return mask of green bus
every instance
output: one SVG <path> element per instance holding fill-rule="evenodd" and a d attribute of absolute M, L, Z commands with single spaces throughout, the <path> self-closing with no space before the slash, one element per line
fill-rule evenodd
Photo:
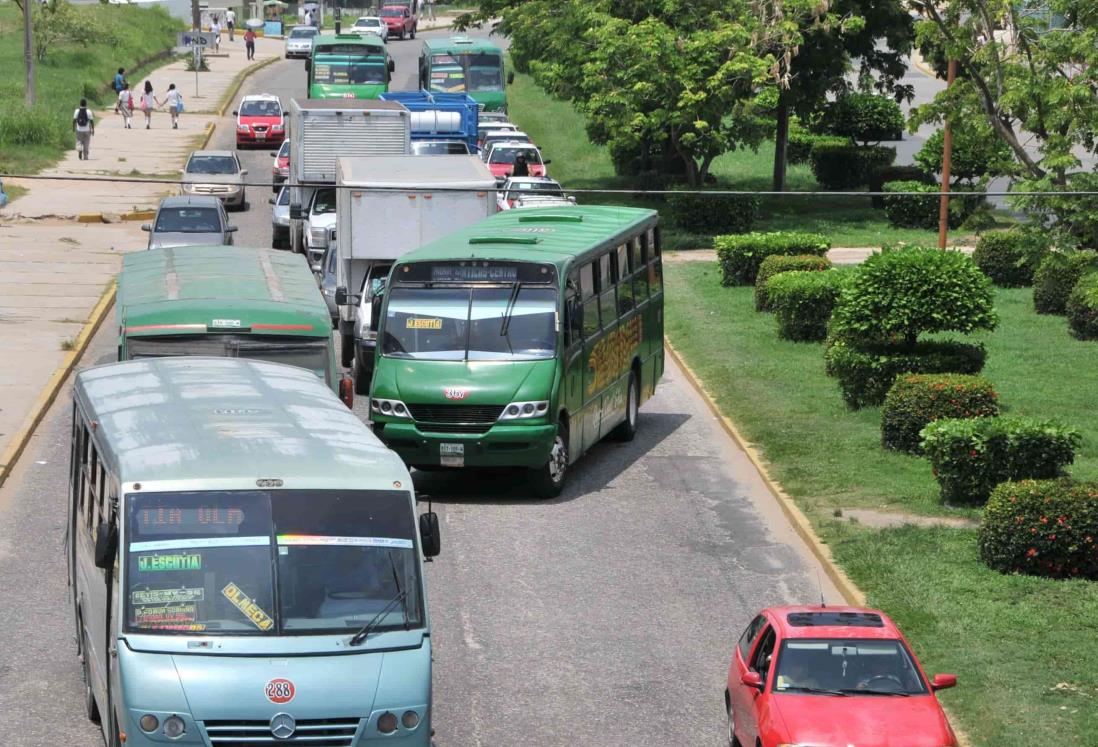
<path fill-rule="evenodd" d="M 663 371 L 663 289 L 658 214 L 651 210 L 601 206 L 507 210 L 401 257 L 393 266 L 381 304 L 371 406 L 376 435 L 414 468 L 523 466 L 531 469 L 535 494 L 551 498 L 561 492 L 569 465 L 606 435 L 632 440 L 640 404 L 652 395 Z"/>
<path fill-rule="evenodd" d="M 419 62 L 419 73 L 420 87 L 431 92 L 446 93 L 466 93 L 479 103 L 482 110 L 491 111 L 507 111 L 503 52 L 498 45 L 485 39 L 474 39 L 462 36 L 457 36 L 446 39 L 425 39 Z M 512 74 L 505 77 L 509 84 L 513 78 Z"/>
<path fill-rule="evenodd" d="M 125 255 L 118 281 L 116 315 L 119 330 L 118 360 L 198 355 L 263 360 L 293 365 L 313 371 L 349 404 L 351 394 L 336 363 L 330 313 L 312 275 L 300 257 L 287 252 L 231 246 L 187 247 L 148 250 Z"/>
<path fill-rule="evenodd" d="M 335 98 L 376 99 L 382 93 L 388 91 L 391 74 L 395 68 L 384 41 L 371 34 L 320 34 L 315 37 L 310 55 L 306 62 L 308 77 L 308 99 Z"/>

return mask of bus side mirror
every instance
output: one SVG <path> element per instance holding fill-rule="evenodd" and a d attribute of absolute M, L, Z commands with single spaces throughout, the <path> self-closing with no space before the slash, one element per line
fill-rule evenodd
<path fill-rule="evenodd" d="M 337 287 L 335 291 L 335 302 L 337 306 L 344 306 L 349 305 L 348 293 L 346 287 Z"/>
<path fill-rule="evenodd" d="M 117 534 L 111 522 L 101 522 L 98 527 L 94 553 L 94 560 L 97 568 L 106 569 L 112 567 L 117 547 Z"/>
<path fill-rule="evenodd" d="M 303 220 L 305 217 L 300 203 L 291 203 L 289 207 L 290 220 Z"/>
<path fill-rule="evenodd" d="M 395 62 L 392 58 L 388 62 L 388 68 L 389 72 L 394 72 L 395 70 Z"/>
<path fill-rule="evenodd" d="M 440 541 L 439 522 L 437 514 L 433 511 L 429 511 L 419 516 L 419 524 L 423 553 L 425 557 L 432 558 L 440 555 Z"/>
<path fill-rule="evenodd" d="M 382 299 L 382 290 L 379 290 L 371 300 L 371 309 L 370 330 L 373 332 L 377 332 L 381 313 Z"/>
<path fill-rule="evenodd" d="M 508 73 L 507 80 L 507 84 L 510 85 L 514 83 L 514 71 L 509 71 Z"/>

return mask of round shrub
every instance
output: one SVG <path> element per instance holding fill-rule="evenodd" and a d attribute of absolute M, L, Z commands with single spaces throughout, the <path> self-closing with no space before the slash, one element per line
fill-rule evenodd
<path fill-rule="evenodd" d="M 812 255 L 770 255 L 763 260 L 758 269 L 755 282 L 755 307 L 757 311 L 767 311 L 770 307 L 767 296 L 766 283 L 771 277 L 781 273 L 797 271 L 823 271 L 831 268 L 831 262 L 824 257 Z"/>
<path fill-rule="evenodd" d="M 882 444 L 885 448 L 912 453 L 920 453 L 920 432 L 928 423 L 947 418 L 962 418 L 995 416 L 999 414 L 997 394 L 989 381 L 981 376 L 955 374 L 931 375 L 899 375 L 889 390 L 883 405 L 881 426 Z"/>
<path fill-rule="evenodd" d="M 790 131 L 787 146 L 787 163 L 792 164 L 803 164 L 809 162 L 812 150 L 817 144 L 821 144 L 839 147 L 849 145 L 850 139 L 832 135 L 822 135 L 798 129 Z"/>
<path fill-rule="evenodd" d="M 1048 421 L 1016 417 L 986 417 L 966 419 L 944 419 L 929 423 L 922 432 L 922 448 L 931 464 L 933 473 L 939 484 L 942 500 L 947 503 L 985 503 L 996 486 L 1008 480 L 1035 479 L 1048 479 L 1062 476 L 1064 468 L 1072 462 L 1081 437 L 1077 430 Z"/>
<path fill-rule="evenodd" d="M 938 228 L 940 208 L 940 186 L 936 184 L 927 184 L 916 181 L 886 182 L 883 186 L 883 192 L 896 194 L 886 194 L 883 199 L 884 209 L 891 226 L 904 228 L 918 228 L 930 230 Z M 951 197 L 949 203 L 948 224 L 951 229 L 959 228 L 986 200 L 981 194 L 971 194 L 977 190 L 966 187 L 951 187 Z M 913 192 L 926 194 L 903 194 Z"/>
<path fill-rule="evenodd" d="M 1098 272 L 1092 272 L 1083 276 L 1077 283 L 1069 296 L 1066 306 L 1066 311 L 1070 327 L 1075 337 L 1082 340 L 1098 340 Z"/>
<path fill-rule="evenodd" d="M 840 145 L 818 141 L 812 148 L 810 158 L 811 167 L 816 180 L 826 190 L 846 190 L 858 188 L 868 183 L 871 175 L 877 171 L 892 164 L 896 156 L 895 148 L 883 146 L 858 146 L 848 143 Z"/>
<path fill-rule="evenodd" d="M 1009 145 L 987 125 L 981 123 L 958 123 L 953 128 L 953 144 L 951 162 L 951 178 L 954 182 L 958 180 L 973 181 L 985 176 L 1000 176 L 1009 174 L 1013 167 L 1013 153 Z M 914 161 L 926 171 L 940 176 L 942 168 L 944 133 L 940 128 L 930 136 L 914 156 Z"/>
<path fill-rule="evenodd" d="M 1005 573 L 1020 573 L 1057 578 L 1081 578 L 1098 580 L 1098 483 L 1073 483 L 1067 480 L 1025 480 L 1000 484 L 993 492 L 985 508 L 978 539 L 981 558 L 990 568 Z"/>
<path fill-rule="evenodd" d="M 824 119 L 826 125 L 833 134 L 848 137 L 861 142 L 902 139 L 905 120 L 899 104 L 890 97 L 866 93 L 856 92 L 841 96 L 828 106 Z"/>
<path fill-rule="evenodd" d="M 773 232 L 769 233 L 752 233 L 741 235 L 724 235 L 714 237 L 714 243 L 722 275 L 722 285 L 726 286 L 754 284 L 761 264 L 768 257 L 776 255 L 810 255 L 823 257 L 830 248 L 830 241 L 820 234 L 788 232 Z"/>
<path fill-rule="evenodd" d="M 1080 252 L 1050 252 L 1041 262 L 1034 274 L 1033 281 L 1033 294 L 1034 308 L 1038 313 L 1049 314 L 1065 314 L 1067 301 L 1072 290 L 1083 274 L 1094 269 L 1098 269 L 1098 254 L 1090 250 Z"/>
<path fill-rule="evenodd" d="M 972 256 L 973 262 L 997 285 L 1003 287 L 1024 287 L 1032 284 L 1034 274 L 1037 268 L 1049 252 L 1051 242 L 1046 233 L 1030 229 L 1017 228 L 1005 231 L 997 231 L 984 234 L 979 241 Z"/>
<path fill-rule="evenodd" d="M 825 339 L 829 320 L 843 281 L 849 274 L 838 270 L 830 270 L 825 272 L 813 271 L 795 271 L 776 274 L 767 281 L 766 292 L 778 323 L 778 337 L 793 341 L 821 341 Z"/>
<path fill-rule="evenodd" d="M 909 182 L 917 182 L 925 184 L 935 183 L 934 179 L 918 166 L 910 165 L 898 165 L 894 164 L 880 168 L 871 173 L 868 180 L 869 191 L 878 193 L 884 191 L 884 184 L 896 181 Z M 871 198 L 872 206 L 877 209 L 885 208 L 884 196 L 876 195 Z"/>
<path fill-rule="evenodd" d="M 674 192 L 667 195 L 667 208 L 671 220 L 677 227 L 696 233 L 711 234 L 721 232 L 744 233 L 750 230 L 758 214 L 760 202 L 757 197 L 745 195 L 728 195 L 697 193 Z"/>

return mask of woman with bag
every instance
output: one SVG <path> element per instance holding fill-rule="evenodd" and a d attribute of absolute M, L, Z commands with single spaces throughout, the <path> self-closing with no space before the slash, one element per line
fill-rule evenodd
<path fill-rule="evenodd" d="M 163 102 L 157 102 L 161 106 L 167 105 L 171 118 L 173 129 L 178 129 L 178 117 L 183 109 L 183 102 L 181 93 L 176 88 L 175 83 L 169 85 L 168 91 Z"/>
<path fill-rule="evenodd" d="M 129 89 L 129 83 L 123 83 L 122 88 L 119 92 L 116 106 L 116 110 L 120 112 L 123 118 L 125 129 L 132 129 L 132 119 L 134 106 L 133 93 Z"/>
<path fill-rule="evenodd" d="M 140 98 L 140 107 L 144 115 L 146 129 L 151 129 L 151 115 L 156 103 L 153 93 L 153 87 L 150 81 L 146 80 L 144 86 L 144 92 Z"/>

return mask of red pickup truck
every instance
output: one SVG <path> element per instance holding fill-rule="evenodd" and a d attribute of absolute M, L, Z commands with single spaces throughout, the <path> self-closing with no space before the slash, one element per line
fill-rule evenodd
<path fill-rule="evenodd" d="M 407 5 L 387 5 L 382 7 L 379 15 L 387 26 L 389 38 L 397 37 L 402 40 L 406 38 L 414 39 L 417 31 L 418 19 Z"/>

